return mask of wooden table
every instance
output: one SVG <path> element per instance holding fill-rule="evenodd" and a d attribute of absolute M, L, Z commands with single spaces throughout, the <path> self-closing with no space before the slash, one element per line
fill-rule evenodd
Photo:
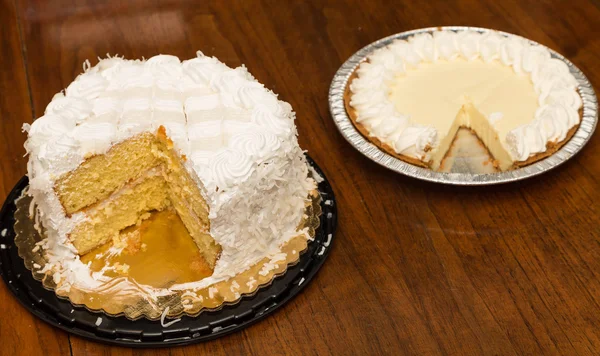
<path fill-rule="evenodd" d="M 32 355 L 63 354 L 83 355 L 102 354 L 290 354 L 486 354 L 590 354 L 600 352 L 600 137 L 596 137 L 572 160 L 550 173 L 519 183 L 493 187 L 463 188 L 428 184 L 393 173 L 366 159 L 349 145 L 337 131 L 329 113 L 327 95 L 330 81 L 338 67 L 359 48 L 386 35 L 417 28 L 444 25 L 469 25 L 494 28 L 522 35 L 560 51 L 582 69 L 596 87 L 600 87 L 600 3 L 596 0 L 546 1 L 492 0 L 384 2 L 359 0 L 319 1 L 144 1 L 52 1 L 0 0 L 0 163 L 0 188 L 3 198 L 26 171 L 21 125 L 41 115 L 54 94 L 67 86 L 82 69 L 82 63 L 110 53 L 138 59 L 164 53 L 190 59 L 198 49 L 234 67 L 244 63 L 257 78 L 291 104 L 296 111 L 300 142 L 324 170 L 336 190 L 340 213 L 337 240 L 328 261 L 306 290 L 276 314 L 242 332 L 211 342 L 182 348 L 138 351 L 106 346 L 72 336 L 42 322 L 25 310 L 0 282 L 0 353 Z"/>

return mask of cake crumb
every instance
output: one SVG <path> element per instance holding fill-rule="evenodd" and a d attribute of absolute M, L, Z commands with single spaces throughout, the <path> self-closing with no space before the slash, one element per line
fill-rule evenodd
<path fill-rule="evenodd" d="M 136 226 L 140 226 L 144 220 L 148 219 L 151 215 L 151 213 L 149 212 L 145 212 L 147 213 L 141 214 L 136 223 Z"/>
<path fill-rule="evenodd" d="M 6 249 L 6 245 L 4 244 L 0 244 L 0 249 Z"/>
<path fill-rule="evenodd" d="M 1 236 L 4 237 L 5 237 L 7 233 L 7 229 L 5 227 L 0 233 Z"/>
<path fill-rule="evenodd" d="M 130 267 L 128 264 L 122 264 L 118 262 L 117 261 L 114 265 L 114 271 L 122 275 L 127 275 Z"/>
<path fill-rule="evenodd" d="M 40 246 L 38 245 L 36 245 L 32 250 L 32 252 L 36 253 L 37 252 L 40 250 Z"/>
<path fill-rule="evenodd" d="M 128 254 L 132 255 L 137 253 L 142 249 L 141 247 L 142 243 L 141 240 L 141 236 L 140 231 L 136 230 L 132 232 L 127 234 L 126 238 L 126 242 L 127 244 L 125 249 Z"/>

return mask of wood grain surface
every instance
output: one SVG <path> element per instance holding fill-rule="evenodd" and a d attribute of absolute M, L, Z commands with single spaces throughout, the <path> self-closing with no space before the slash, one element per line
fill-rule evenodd
<path fill-rule="evenodd" d="M 471 25 L 498 29 L 531 38 L 564 54 L 587 75 L 596 88 L 600 87 L 600 3 L 596 0 L 544 1 L 533 0 L 393 1 L 374 0 L 300 1 L 147 1 L 50 1 L 0 0 L 0 189 L 3 198 L 26 171 L 21 124 L 41 115 L 54 94 L 66 87 L 82 69 L 82 63 L 110 53 L 132 58 L 149 57 L 160 53 L 189 58 L 198 50 L 217 57 L 232 67 L 245 64 L 256 78 L 295 107 L 301 144 L 325 171 L 337 195 L 339 210 L 338 237 L 328 261 L 306 290 L 274 315 L 241 332 L 208 343 L 162 350 L 133 350 L 106 346 L 71 336 L 40 321 L 24 310 L 0 282 L 0 353 L 10 355 L 139 355 L 256 354 L 265 355 L 478 354 L 485 355 L 538 354 L 586 355 L 600 353 L 600 139 L 597 133 L 575 158 L 550 173 L 520 183 L 491 187 L 465 188 L 429 184 L 398 175 L 375 164 L 353 149 L 338 133 L 328 111 L 327 93 L 331 78 L 342 63 L 358 49 L 382 37 L 415 28 L 446 25 Z"/>

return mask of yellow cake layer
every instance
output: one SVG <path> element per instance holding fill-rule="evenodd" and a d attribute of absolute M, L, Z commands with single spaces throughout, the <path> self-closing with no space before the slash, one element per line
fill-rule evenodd
<path fill-rule="evenodd" d="M 165 180 L 159 175 L 148 177 L 133 185 L 127 185 L 111 198 L 102 202 L 86 211 L 90 219 L 80 224 L 70 233 L 69 237 L 81 256 L 95 248 L 108 242 L 122 230 L 137 223 L 141 217 L 154 210 L 162 210 L 170 205 Z"/>
<path fill-rule="evenodd" d="M 172 148 L 172 144 L 161 127 L 157 135 L 146 132 L 116 145 L 107 153 L 89 158 L 79 167 L 58 180 L 55 189 L 67 214 L 83 210 L 91 219 L 77 226 L 70 234 L 71 240 L 81 255 L 104 244 L 123 229 L 134 224 L 149 211 L 161 210 L 170 205 L 175 209 L 209 266 L 213 268 L 221 253 L 221 248 L 210 235 L 209 209 L 201 193 L 201 189 L 183 166 L 185 157 L 180 157 Z"/>
<path fill-rule="evenodd" d="M 171 191 L 172 195 L 177 195 L 182 200 L 188 203 L 195 214 L 208 228 L 209 224 L 208 214 L 209 208 L 202 196 L 199 186 L 188 173 L 183 165 L 183 160 L 171 149 L 166 149 L 155 149 L 153 153 L 158 156 L 165 165 L 165 172 L 164 176 Z M 168 148 L 172 143 L 163 133 L 159 133 L 158 138 L 163 145 Z M 160 144 L 154 148 L 161 148 Z"/>
<path fill-rule="evenodd" d="M 152 154 L 150 149 L 156 141 L 156 137 L 148 132 L 137 136 L 115 145 L 106 154 L 94 156 L 85 160 L 79 167 L 59 178 L 56 183 L 54 188 L 67 214 L 70 215 L 84 208 L 107 198 L 114 192 L 122 187 L 130 181 L 135 179 L 142 173 L 159 164 L 158 158 Z"/>
<path fill-rule="evenodd" d="M 175 155 L 172 150 L 160 151 L 166 163 L 163 166 L 164 177 L 167 183 L 169 198 L 178 214 L 202 253 L 206 261 L 210 266 L 214 266 L 220 254 L 221 250 L 209 233 L 210 224 L 208 217 L 208 207 L 201 194 L 198 186 L 192 179 L 183 166 L 181 161 Z"/>

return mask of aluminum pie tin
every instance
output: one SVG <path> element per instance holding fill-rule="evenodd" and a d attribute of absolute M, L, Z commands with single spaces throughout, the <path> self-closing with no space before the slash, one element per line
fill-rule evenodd
<path fill-rule="evenodd" d="M 555 153 L 530 165 L 510 171 L 482 174 L 437 172 L 429 169 L 416 166 L 396 158 L 386 153 L 370 142 L 355 128 L 346 111 L 344 103 L 344 93 L 350 77 L 359 64 L 363 61 L 375 50 L 390 44 L 395 40 L 404 40 L 414 35 L 422 33 L 431 33 L 441 30 L 458 32 L 467 30 L 476 31 L 481 33 L 494 32 L 506 37 L 523 38 L 509 33 L 484 28 L 456 26 L 417 29 L 392 35 L 374 42 L 361 49 L 350 57 L 339 69 L 332 80 L 329 92 L 329 106 L 334 121 L 338 129 L 345 139 L 360 152 L 375 162 L 394 171 L 404 175 L 431 182 L 454 185 L 488 185 L 512 182 L 521 180 L 542 174 L 562 164 L 579 152 L 589 140 L 595 130 L 598 120 L 598 100 L 591 84 L 583 72 L 562 55 L 547 47 L 552 57 L 561 60 L 568 66 L 578 83 L 578 90 L 583 102 L 582 118 L 580 125 L 571 139 L 567 142 Z M 541 45 L 537 42 L 525 39 L 531 43 Z"/>

